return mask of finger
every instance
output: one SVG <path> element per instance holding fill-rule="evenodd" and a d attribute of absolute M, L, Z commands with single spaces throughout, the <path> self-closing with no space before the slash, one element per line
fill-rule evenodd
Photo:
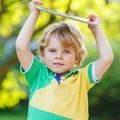
<path fill-rule="evenodd" d="M 32 3 L 37 4 L 43 5 L 42 4 L 44 3 L 42 1 L 38 0 L 33 0 Z"/>
<path fill-rule="evenodd" d="M 89 21 L 95 21 L 96 20 L 96 16 L 94 15 L 90 15 L 87 17 Z"/>

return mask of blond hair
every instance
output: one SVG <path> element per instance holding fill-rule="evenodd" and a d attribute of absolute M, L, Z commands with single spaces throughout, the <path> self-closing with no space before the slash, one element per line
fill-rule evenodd
<path fill-rule="evenodd" d="M 44 48 L 48 46 L 50 41 L 53 36 L 58 40 L 60 41 L 62 45 L 66 48 L 71 47 L 75 51 L 77 63 L 76 66 L 79 66 L 80 64 L 83 60 L 87 53 L 85 48 L 84 45 L 84 39 L 83 35 L 79 29 L 76 25 L 70 22 L 66 22 L 64 21 L 62 22 L 56 23 L 51 25 L 45 29 L 44 33 L 41 37 L 39 42 L 38 51 L 39 54 L 41 58 L 44 57 Z"/>

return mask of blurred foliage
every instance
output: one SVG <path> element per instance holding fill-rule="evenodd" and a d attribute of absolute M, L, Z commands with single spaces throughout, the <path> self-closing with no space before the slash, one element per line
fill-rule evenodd
<path fill-rule="evenodd" d="M 114 62 L 110 68 L 105 74 L 99 84 L 95 85 L 89 93 L 90 109 L 90 114 L 94 116 L 106 114 L 112 118 L 108 120 L 116 120 L 120 119 L 119 111 L 120 105 L 120 88 L 119 90 L 120 82 L 120 69 L 119 65 L 120 57 L 119 53 L 120 49 L 119 44 L 120 46 L 120 33 L 119 35 L 120 29 L 120 3 L 113 0 L 106 1 L 102 0 L 59 0 L 44 0 L 44 7 L 72 15 L 80 16 L 81 17 L 86 18 L 88 14 L 93 13 L 98 15 L 101 19 L 101 24 L 104 31 L 113 49 L 114 55 Z M 19 71 L 19 65 L 15 51 L 15 40 L 20 30 L 23 25 L 29 14 L 28 4 L 31 0 L 10 0 L 4 1 L 6 0 L 0 0 L 0 57 L 0 108 L 11 108 L 21 103 L 22 100 L 27 100 L 29 92 L 28 91 L 28 87 L 26 82 L 23 76 Z M 89 62 L 94 60 L 98 57 L 96 45 L 93 37 L 91 33 L 86 24 L 80 22 L 72 21 L 77 24 L 85 35 L 86 39 L 86 46 L 88 53 L 87 57 L 83 63 L 83 66 Z M 52 15 L 47 13 L 41 12 L 40 17 L 36 25 L 32 40 L 38 40 L 44 28 L 50 24 L 63 20 L 70 20 L 61 17 Z M 32 41 L 30 47 L 33 51 L 36 50 L 36 41 Z"/>
<path fill-rule="evenodd" d="M 19 71 L 14 69 L 10 71 L 9 71 L 6 76 L 6 77 L 1 84 L 0 97 L 0 108 L 12 107 L 16 105 L 16 104 L 20 102 L 20 99 L 25 99 L 29 96 L 26 95 L 28 95 L 28 91 L 27 82 L 24 80 L 23 75 L 21 75 Z"/>

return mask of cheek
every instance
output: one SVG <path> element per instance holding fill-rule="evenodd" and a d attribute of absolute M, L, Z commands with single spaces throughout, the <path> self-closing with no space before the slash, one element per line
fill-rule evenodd
<path fill-rule="evenodd" d="M 51 63 L 53 61 L 53 57 L 49 54 L 45 53 L 44 59 L 44 63 L 49 64 L 47 63 Z"/>
<path fill-rule="evenodd" d="M 44 58 L 47 59 L 49 58 L 49 55 L 47 51 L 45 49 L 44 54 Z"/>
<path fill-rule="evenodd" d="M 48 58 L 44 57 L 44 62 L 48 67 L 48 65 L 50 61 Z"/>
<path fill-rule="evenodd" d="M 76 60 L 74 55 L 67 55 L 69 56 L 65 56 L 66 62 L 75 63 L 75 59 Z"/>
<path fill-rule="evenodd" d="M 51 59 L 52 59 L 53 55 L 47 52 L 46 54 L 45 52 L 45 59 L 48 59 L 46 60 Z"/>

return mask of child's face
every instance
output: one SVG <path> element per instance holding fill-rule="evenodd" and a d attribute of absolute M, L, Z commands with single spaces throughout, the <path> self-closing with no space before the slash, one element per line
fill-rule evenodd
<path fill-rule="evenodd" d="M 61 76 L 64 76 L 67 72 L 68 74 L 69 70 L 73 68 L 73 67 L 76 63 L 77 62 L 75 58 L 76 58 L 75 56 L 75 52 L 72 48 L 68 47 L 70 48 L 64 48 L 60 42 L 60 41 L 55 38 L 51 38 L 51 39 L 48 46 L 44 49 L 44 57 L 43 59 L 45 63 L 48 67 L 51 70 Z"/>

